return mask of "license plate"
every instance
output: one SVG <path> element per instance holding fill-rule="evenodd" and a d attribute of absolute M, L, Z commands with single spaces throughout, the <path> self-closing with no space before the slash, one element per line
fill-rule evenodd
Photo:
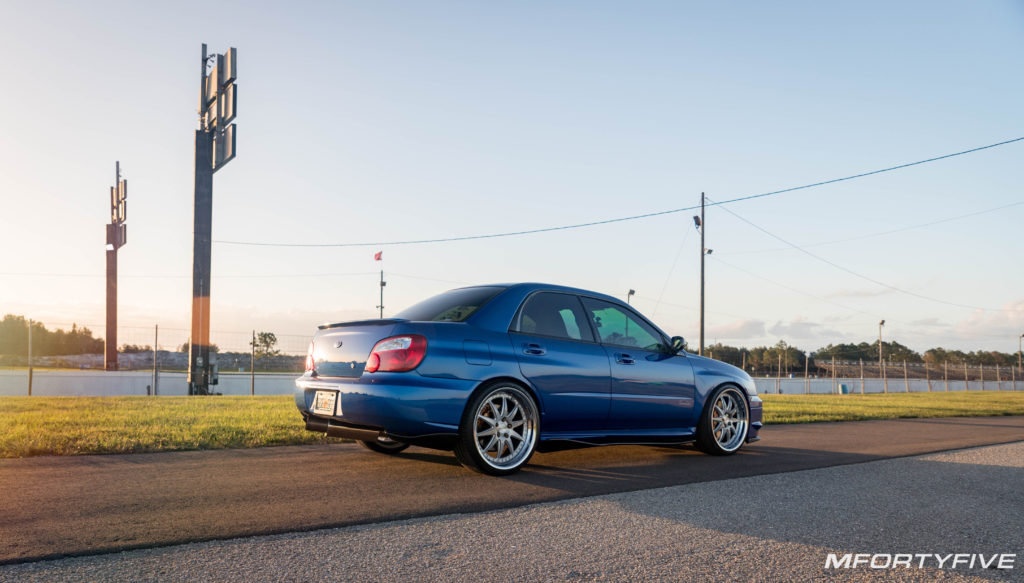
<path fill-rule="evenodd" d="M 335 413 L 336 404 L 338 395 L 337 392 L 331 391 L 317 391 L 314 398 L 312 410 L 314 413 L 333 416 Z"/>

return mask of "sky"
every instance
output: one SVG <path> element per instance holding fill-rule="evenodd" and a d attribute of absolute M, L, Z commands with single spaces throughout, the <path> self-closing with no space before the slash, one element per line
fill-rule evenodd
<path fill-rule="evenodd" d="M 1024 49 L 1024 4 L 1018 1 L 798 2 L 80 2 L 0 0 L 0 201 L 0 312 L 23 315 L 55 328 L 86 324 L 101 337 L 104 319 L 105 229 L 116 160 L 129 184 L 127 243 L 119 252 L 119 343 L 149 344 L 159 324 L 161 346 L 173 348 L 187 339 L 191 304 L 193 164 L 201 42 L 213 53 L 238 48 L 237 158 L 214 175 L 211 329 L 214 344 L 244 350 L 252 329 L 274 331 L 286 352 L 302 353 L 317 323 L 377 316 L 380 268 L 386 280 L 384 316 L 436 293 L 461 285 L 524 281 L 557 282 L 626 298 L 667 332 L 698 340 L 700 243 L 689 210 L 591 227 L 464 241 L 400 245 L 393 242 L 493 234 L 585 223 L 699 205 L 702 191 L 715 202 L 860 174 L 1024 136 L 1020 55 Z M 884 337 L 915 348 L 1016 351 L 1024 326 L 1023 141 L 890 172 L 706 209 L 706 341 L 753 347 L 783 341 L 807 350 L 842 342 L 872 342 L 885 318 Z M 343 247 L 252 246 L 230 243 L 369 244 Z"/>

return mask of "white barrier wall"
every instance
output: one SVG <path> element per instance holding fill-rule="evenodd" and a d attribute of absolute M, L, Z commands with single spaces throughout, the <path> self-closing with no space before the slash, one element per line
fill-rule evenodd
<path fill-rule="evenodd" d="M 762 378 L 754 379 L 759 394 L 820 394 L 841 393 L 844 385 L 848 394 L 873 393 L 888 393 L 929 392 L 929 383 L 928 379 L 858 379 L 830 379 Z M 930 381 L 931 392 L 956 391 L 969 391 L 1024 390 L 1024 381 L 1013 382 L 1008 380 L 997 382 L 993 380 L 971 380 L 968 387 L 964 380 L 944 381 L 940 379 Z"/>
<path fill-rule="evenodd" d="M 153 384 L 152 372 L 142 371 L 46 371 L 33 372 L 32 396 L 96 396 L 147 395 Z M 295 380 L 299 375 L 295 373 L 255 374 L 255 395 L 272 395 L 293 394 Z M 0 396 L 26 395 L 28 390 L 28 370 L 0 370 Z M 212 391 L 227 395 L 249 395 L 251 388 L 251 378 L 249 374 L 232 374 L 220 373 L 219 384 L 212 387 Z M 160 373 L 157 382 L 158 395 L 187 395 L 186 373 Z"/>

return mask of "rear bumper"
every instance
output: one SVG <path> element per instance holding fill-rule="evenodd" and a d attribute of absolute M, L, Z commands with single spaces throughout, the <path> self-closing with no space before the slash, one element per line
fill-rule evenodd
<path fill-rule="evenodd" d="M 477 385 L 476 381 L 425 377 L 415 372 L 402 373 L 367 373 L 358 378 L 326 378 L 303 376 L 296 380 L 295 399 L 296 405 L 307 423 L 307 429 L 326 432 L 330 435 L 363 439 L 382 433 L 395 437 L 414 438 L 439 435 L 456 434 L 466 402 Z M 310 411 L 317 390 L 333 391 L 338 393 L 336 409 L 332 416 Z"/>

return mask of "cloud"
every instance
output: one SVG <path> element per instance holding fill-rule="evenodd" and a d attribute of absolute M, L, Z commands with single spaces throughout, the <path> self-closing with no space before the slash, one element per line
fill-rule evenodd
<path fill-rule="evenodd" d="M 999 312 L 977 310 L 967 318 L 953 325 L 953 329 L 959 338 L 972 339 L 989 339 L 998 338 L 1017 339 L 1024 331 L 1024 298 L 1005 303 Z"/>
<path fill-rule="evenodd" d="M 765 334 L 765 324 L 763 320 L 748 319 L 746 320 L 739 320 L 720 325 L 710 326 L 707 332 L 707 336 L 720 340 L 742 340 L 763 337 Z"/>
<path fill-rule="evenodd" d="M 778 321 L 768 329 L 769 333 L 779 337 L 784 337 L 793 339 L 810 340 L 831 339 L 840 338 L 844 336 L 840 331 L 833 329 L 824 327 L 821 323 L 809 321 L 804 317 L 800 316 L 791 320 L 787 323 Z"/>

